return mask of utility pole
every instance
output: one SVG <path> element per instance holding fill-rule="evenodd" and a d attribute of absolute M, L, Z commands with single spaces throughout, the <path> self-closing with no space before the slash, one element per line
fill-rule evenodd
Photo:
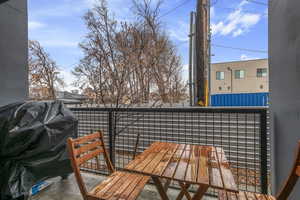
<path fill-rule="evenodd" d="M 196 43 L 195 47 L 196 53 L 196 64 L 194 73 L 195 79 L 195 89 L 194 93 L 195 97 L 195 105 L 202 106 L 208 106 L 208 93 L 207 95 L 208 89 L 208 70 L 209 64 L 208 66 L 209 61 L 208 57 L 208 48 L 209 44 L 208 40 L 209 36 L 209 24 L 208 20 L 209 8 L 208 0 L 198 0 L 197 3 L 196 27 Z"/>
<path fill-rule="evenodd" d="M 207 10 L 208 12 L 208 62 L 207 71 L 208 69 L 207 76 L 208 91 L 207 94 L 207 106 L 212 105 L 210 104 L 211 100 L 211 21 L 210 14 L 211 0 L 208 0 Z"/>
<path fill-rule="evenodd" d="M 196 13 L 192 12 L 190 14 L 190 26 L 189 43 L 189 96 L 190 106 L 193 106 L 194 104 L 194 80 L 193 76 L 194 66 L 194 40 L 195 35 L 194 18 L 195 14 Z"/>

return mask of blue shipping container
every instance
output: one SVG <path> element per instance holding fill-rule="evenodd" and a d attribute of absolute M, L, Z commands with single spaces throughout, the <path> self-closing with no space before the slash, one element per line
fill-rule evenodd
<path fill-rule="evenodd" d="M 211 106 L 268 106 L 269 102 L 269 93 L 237 93 L 235 94 L 219 94 L 211 95 Z"/>

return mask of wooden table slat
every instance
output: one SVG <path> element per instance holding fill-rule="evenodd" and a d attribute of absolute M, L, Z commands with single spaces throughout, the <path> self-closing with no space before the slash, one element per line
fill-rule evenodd
<path fill-rule="evenodd" d="M 192 144 L 191 149 L 190 156 L 188 165 L 185 177 L 185 181 L 190 182 L 196 182 L 197 180 L 197 174 L 198 158 L 199 158 L 197 150 L 198 150 L 197 146 L 193 145 Z"/>
<path fill-rule="evenodd" d="M 247 200 L 257 200 L 255 194 L 250 192 L 245 192 L 246 196 L 247 196 Z"/>
<path fill-rule="evenodd" d="M 142 153 L 138 155 L 135 159 L 126 166 L 126 169 L 133 170 L 135 170 L 144 169 L 144 168 L 147 164 L 148 163 L 152 160 L 154 155 L 155 157 L 155 152 L 159 150 L 162 147 L 160 142 L 155 142 L 157 143 L 154 143 Z"/>
<path fill-rule="evenodd" d="M 174 154 L 175 154 L 177 150 L 180 145 L 178 144 L 172 144 L 171 146 L 170 144 L 169 150 L 162 159 L 161 161 L 154 170 L 153 173 L 154 174 L 158 174 L 160 177 L 165 170 Z"/>
<path fill-rule="evenodd" d="M 255 194 L 257 199 L 260 200 L 269 200 L 268 197 L 267 197 L 263 194 L 259 194 L 257 193 Z"/>
<path fill-rule="evenodd" d="M 149 153 L 153 150 L 151 149 L 154 148 L 160 144 L 159 142 L 154 142 L 156 143 L 151 144 L 149 148 L 148 148 L 140 154 L 136 156 L 134 160 L 132 160 L 129 164 L 125 166 L 125 168 L 130 170 L 131 169 L 132 169 L 138 164 L 144 161 L 145 158 L 146 160 L 148 153 Z"/>
<path fill-rule="evenodd" d="M 217 157 L 216 150 L 213 146 L 209 157 L 210 173 L 210 185 L 217 188 L 224 189 L 224 185 L 222 179 L 221 171 L 220 170 L 218 161 Z"/>
<path fill-rule="evenodd" d="M 146 158 L 141 162 L 134 167 L 134 170 L 139 171 L 143 171 L 144 173 L 144 170 L 152 161 L 157 155 L 158 154 L 167 146 L 160 144 L 159 145 L 152 148 L 151 147 L 151 151 L 147 154 L 143 154 Z"/>
<path fill-rule="evenodd" d="M 200 147 L 199 145 L 198 150 L 198 161 L 197 178 L 197 182 L 200 183 L 209 184 L 210 179 L 209 176 L 209 170 L 208 172 L 209 166 L 209 158 L 211 150 L 211 147 L 202 146 Z"/>
<path fill-rule="evenodd" d="M 163 177 L 167 177 L 168 178 L 173 179 L 174 175 L 175 172 L 182 155 L 184 152 L 186 145 L 184 144 L 180 144 L 177 150 L 176 151 L 176 152 L 172 157 L 165 170 L 163 174 L 162 175 Z"/>
<path fill-rule="evenodd" d="M 234 191 L 238 190 L 237 186 L 236 186 L 234 178 L 229 166 L 229 164 L 225 156 L 225 154 L 222 148 L 216 148 L 217 153 L 217 157 L 219 161 L 219 165 L 221 173 L 222 179 L 224 181 L 224 185 L 226 189 L 230 191 Z"/>
<path fill-rule="evenodd" d="M 173 145 L 169 144 L 160 144 L 162 145 L 161 149 L 159 153 L 156 153 L 156 155 L 148 165 L 144 168 L 143 172 L 146 173 L 152 173 L 161 162 L 160 162 L 163 158 L 169 151 L 170 149 Z"/>
<path fill-rule="evenodd" d="M 228 192 L 227 193 L 227 199 L 230 200 L 239 200 L 237 194 L 238 193 Z"/>
<path fill-rule="evenodd" d="M 184 152 L 181 157 L 179 161 L 175 172 L 174 173 L 174 179 L 181 180 L 185 180 L 185 177 L 188 166 L 189 160 L 190 159 L 191 147 L 190 145 L 186 145 L 185 151 Z"/>
<path fill-rule="evenodd" d="M 191 184 L 195 184 L 199 186 L 199 188 L 196 194 L 193 198 L 201 198 L 201 197 L 209 186 L 218 189 L 223 189 L 231 193 L 225 193 L 226 199 L 231 200 L 241 199 L 242 200 L 248 200 L 242 196 L 237 197 L 238 190 L 224 152 L 222 148 L 216 148 L 212 146 L 204 146 L 184 144 L 180 144 L 161 142 L 156 142 L 127 165 L 125 169 L 131 172 L 151 176 L 155 183 L 162 197 L 167 199 L 166 192 L 159 178 L 165 178 L 168 182 L 177 180 L 182 187 L 182 191 L 178 197 L 180 200 L 185 194 L 187 198 L 192 198 L 187 193 L 186 187 L 190 186 Z M 121 199 L 126 199 L 126 195 L 129 193 L 124 190 L 125 186 L 121 186 L 119 182 L 116 182 L 112 189 L 116 188 L 118 197 L 124 194 Z M 111 196 L 111 200 L 115 199 L 115 196 Z M 124 181 L 123 177 L 120 182 Z"/>
<path fill-rule="evenodd" d="M 246 195 L 245 193 L 241 191 L 241 193 L 240 191 L 238 195 L 239 199 L 240 200 L 247 200 Z"/>

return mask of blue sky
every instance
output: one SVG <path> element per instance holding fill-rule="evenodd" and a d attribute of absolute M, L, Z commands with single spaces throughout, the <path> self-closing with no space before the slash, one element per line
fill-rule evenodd
<path fill-rule="evenodd" d="M 92 7 L 94 0 L 28 0 L 29 14 L 29 39 L 38 40 L 50 54 L 50 55 L 58 64 L 67 83 L 66 90 L 74 89 L 71 84 L 74 80 L 70 72 L 82 56 L 81 51 L 78 47 L 78 43 L 82 40 L 87 31 L 84 24 L 82 17 L 87 10 Z M 261 50 L 267 50 L 268 44 L 268 29 L 267 6 L 262 5 L 249 2 L 245 0 L 212 0 L 211 16 L 212 44 L 248 49 Z M 183 76 L 187 80 L 188 49 L 189 15 L 191 11 L 195 11 L 196 5 L 196 0 L 164 0 L 161 10 L 162 14 L 167 13 L 171 10 L 179 5 L 183 4 L 182 6 L 162 18 L 163 24 L 166 31 L 170 36 L 172 40 L 178 47 L 178 53 L 182 56 L 183 68 Z M 222 62 L 227 61 L 260 58 L 266 58 L 267 54 L 263 53 L 237 50 L 212 46 L 212 62 Z M 117 19 L 122 20 L 132 20 L 131 7 L 131 0 L 108 0 L 109 7 Z M 265 4 L 268 0 L 256 0 Z"/>

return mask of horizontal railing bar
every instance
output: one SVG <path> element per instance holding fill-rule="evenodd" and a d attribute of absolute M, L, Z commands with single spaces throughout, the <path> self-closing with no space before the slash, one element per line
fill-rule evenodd
<path fill-rule="evenodd" d="M 97 111 L 118 112 L 192 112 L 213 113 L 257 113 L 266 112 L 268 108 L 269 107 L 253 107 L 249 108 L 233 107 L 210 107 L 202 108 L 204 107 L 175 108 L 165 108 L 167 107 L 161 108 L 114 108 L 94 107 L 70 107 L 69 109 L 73 111 Z"/>

